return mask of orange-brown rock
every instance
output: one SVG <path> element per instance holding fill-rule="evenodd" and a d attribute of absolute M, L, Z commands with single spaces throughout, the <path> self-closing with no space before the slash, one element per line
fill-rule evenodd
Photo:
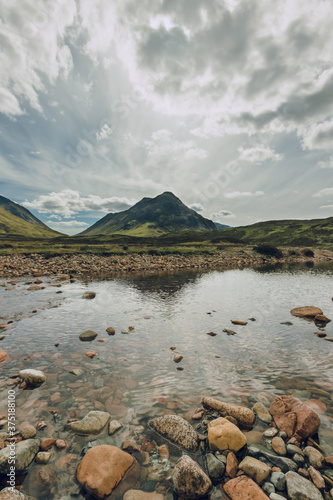
<path fill-rule="evenodd" d="M 303 306 L 305 307 L 301 307 L 295 308 L 290 311 L 292 315 L 299 317 L 305 317 L 303 318 L 313 319 L 319 314 L 323 314 L 323 312 L 320 308 L 311 306 Z"/>
<path fill-rule="evenodd" d="M 46 451 L 50 450 L 55 443 L 56 443 L 56 439 L 52 438 L 47 438 L 42 441 L 40 446 L 41 450 Z"/>
<path fill-rule="evenodd" d="M 229 452 L 231 453 L 228 453 L 226 465 L 226 471 L 227 475 L 231 478 L 235 478 L 238 471 L 238 461 L 234 453 L 233 452 Z"/>
<path fill-rule="evenodd" d="M 1 350 L 0 351 L 0 362 L 2 362 L 5 358 L 6 360 L 7 354 L 5 351 Z"/>
<path fill-rule="evenodd" d="M 76 478 L 81 485 L 90 493 L 101 499 L 109 496 L 118 486 L 128 472 L 138 464 L 132 456 L 116 447 L 107 445 L 100 446 L 96 446 L 90 449 L 83 458 L 76 471 Z"/>
<path fill-rule="evenodd" d="M 269 410 L 277 427 L 282 431 L 286 432 L 287 436 L 292 439 L 293 444 L 300 444 L 302 440 L 313 435 L 318 431 L 320 424 L 320 420 L 317 414 L 314 410 L 298 399 L 291 396 L 278 396 L 273 402 Z"/>
<path fill-rule="evenodd" d="M 224 490 L 231 499 L 232 500 L 269 500 L 268 496 L 264 493 L 262 489 L 251 479 L 246 476 L 240 476 L 227 482 L 223 487 Z"/>
<path fill-rule="evenodd" d="M 230 416 L 236 419 L 239 425 L 245 428 L 251 429 L 253 427 L 255 420 L 255 416 L 252 410 L 246 407 L 240 406 L 233 404 L 227 403 L 214 398 L 208 397 L 204 397 L 202 400 L 202 404 L 206 409 L 213 410 L 217 411 L 222 417 Z"/>

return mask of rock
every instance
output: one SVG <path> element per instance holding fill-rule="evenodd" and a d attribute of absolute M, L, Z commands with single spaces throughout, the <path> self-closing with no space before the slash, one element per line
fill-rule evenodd
<path fill-rule="evenodd" d="M 302 456 L 304 455 L 303 451 L 298 446 L 290 444 L 287 444 L 287 452 L 292 455 L 297 454 L 301 455 Z"/>
<path fill-rule="evenodd" d="M 47 438 L 42 441 L 40 446 L 41 450 L 46 451 L 50 450 L 52 448 L 56 441 L 56 439 L 52 438 Z"/>
<path fill-rule="evenodd" d="M 274 485 L 270 482 L 265 482 L 262 487 L 263 491 L 268 495 L 272 494 L 270 493 L 275 493 L 275 489 Z"/>
<path fill-rule="evenodd" d="M 168 460 L 169 458 L 169 451 L 167 445 L 164 444 L 160 446 L 157 449 L 160 456 L 161 460 Z"/>
<path fill-rule="evenodd" d="M 208 437 L 210 449 L 214 451 L 222 451 L 226 450 L 239 451 L 247 442 L 246 438 L 239 428 L 224 418 L 220 417 L 208 423 Z"/>
<path fill-rule="evenodd" d="M 173 478 L 174 486 L 178 495 L 185 499 L 199 499 L 207 495 L 212 486 L 211 480 L 196 462 L 186 455 L 183 455 L 174 467 Z"/>
<path fill-rule="evenodd" d="M 94 340 L 97 336 L 98 335 L 95 331 L 91 330 L 87 330 L 83 332 L 82 332 L 79 337 L 81 341 L 90 341 Z"/>
<path fill-rule="evenodd" d="M 123 497 L 123 500 L 164 500 L 165 496 L 155 492 L 148 492 L 137 490 L 128 490 Z"/>
<path fill-rule="evenodd" d="M 329 318 L 322 314 L 317 314 L 314 319 L 315 320 L 315 324 L 316 323 L 322 324 L 321 323 L 326 325 L 328 323 L 332 321 Z"/>
<path fill-rule="evenodd" d="M 97 356 L 97 354 L 91 351 L 89 351 L 85 353 L 85 356 L 91 359 Z"/>
<path fill-rule="evenodd" d="M 82 296 L 83 300 L 84 299 L 90 300 L 95 298 L 96 297 L 96 293 L 94 292 L 85 292 Z"/>
<path fill-rule="evenodd" d="M 272 438 L 278 434 L 278 429 L 277 429 L 273 427 L 271 428 L 270 428 L 265 431 L 264 430 L 263 436 L 267 438 Z"/>
<path fill-rule="evenodd" d="M 115 329 L 112 327 L 108 327 L 106 330 L 106 331 L 108 334 L 109 335 L 115 335 Z"/>
<path fill-rule="evenodd" d="M 317 413 L 324 413 L 327 411 L 327 407 L 325 403 L 317 399 L 310 399 L 305 402 L 305 404 L 311 408 Z"/>
<path fill-rule="evenodd" d="M 0 351 L 0 362 L 2 362 L 5 358 L 6 360 L 7 354 L 5 351 L 1 350 Z"/>
<path fill-rule="evenodd" d="M 27 497 L 23 494 L 17 490 L 10 487 L 8 487 L 0 491 L 0 500 L 27 500 Z"/>
<path fill-rule="evenodd" d="M 138 479 L 139 468 L 138 464 L 132 456 L 116 447 L 107 445 L 102 445 L 93 447 L 86 453 L 78 467 L 76 473 L 76 479 L 88 492 L 100 499 L 109 496 L 117 487 L 124 477 L 130 474 Z"/>
<path fill-rule="evenodd" d="M 49 461 L 51 457 L 51 453 L 47 452 L 39 452 L 36 457 L 36 463 L 39 464 L 47 464 Z"/>
<path fill-rule="evenodd" d="M 317 337 L 322 338 L 327 337 L 327 334 L 323 332 L 313 332 Z"/>
<path fill-rule="evenodd" d="M 317 307 L 309 306 L 303 306 L 305 307 L 301 307 L 295 308 L 290 311 L 292 315 L 299 317 L 314 319 L 318 314 L 323 314 L 323 311 Z"/>
<path fill-rule="evenodd" d="M 122 428 L 122 424 L 115 420 L 111 420 L 109 423 L 108 430 L 109 435 L 111 435 L 113 434 L 121 428 Z"/>
<path fill-rule="evenodd" d="M 231 478 L 235 478 L 238 471 L 238 461 L 234 453 L 233 452 L 229 452 L 231 453 L 228 453 L 226 461 L 226 471 L 227 475 Z"/>
<path fill-rule="evenodd" d="M 35 437 L 37 433 L 37 431 L 35 427 L 31 425 L 27 425 L 22 429 L 21 434 L 22 438 L 25 439 L 29 439 Z"/>
<path fill-rule="evenodd" d="M 316 412 L 298 399 L 291 396 L 278 396 L 273 402 L 269 410 L 277 427 L 282 431 L 286 432 L 287 436 L 293 439 L 291 444 L 300 444 L 302 440 L 313 435 L 318 431 L 320 424 L 320 420 Z"/>
<path fill-rule="evenodd" d="M 43 372 L 39 370 L 31 369 L 24 369 L 26 370 L 21 370 L 19 373 L 19 377 L 27 383 L 28 385 L 37 387 L 41 385 L 45 382 L 46 378 Z"/>
<path fill-rule="evenodd" d="M 303 450 L 304 454 L 307 458 L 311 466 L 315 467 L 316 469 L 320 469 L 324 466 L 324 462 L 325 460 L 322 454 L 317 450 L 314 447 L 308 446 Z"/>
<path fill-rule="evenodd" d="M 55 443 L 56 448 L 60 450 L 64 449 L 68 447 L 68 442 L 64 440 L 60 439 L 57 439 Z"/>
<path fill-rule="evenodd" d="M 181 360 L 182 362 L 183 356 L 181 355 L 175 355 L 173 359 L 173 360 L 175 363 L 179 363 Z"/>
<path fill-rule="evenodd" d="M 253 409 L 257 415 L 259 419 L 266 423 L 270 423 L 272 421 L 272 417 L 265 406 L 261 402 L 257 402 L 253 407 Z"/>
<path fill-rule="evenodd" d="M 270 467 L 264 463 L 252 457 L 247 456 L 239 465 L 239 469 L 243 471 L 247 476 L 254 480 L 257 484 L 261 484 L 266 480 L 270 473 Z"/>
<path fill-rule="evenodd" d="M 173 443 L 190 452 L 196 452 L 199 447 L 198 435 L 187 421 L 178 415 L 164 415 L 166 416 L 159 417 L 151 421 L 151 425 L 156 432 L 173 442 Z"/>
<path fill-rule="evenodd" d="M 325 457 L 325 462 L 327 465 L 332 467 L 333 465 L 333 456 L 328 456 L 330 457 Z"/>
<path fill-rule="evenodd" d="M 245 428 L 252 428 L 254 424 L 255 420 L 255 416 L 252 410 L 248 408 L 224 402 L 217 399 L 208 397 L 204 397 L 201 402 L 204 408 L 217 411 L 223 417 L 230 416 L 236 419 L 239 425 Z"/>
<path fill-rule="evenodd" d="M 231 323 L 237 325 L 242 325 L 244 326 L 248 324 L 248 322 L 247 321 L 237 320 L 231 320 Z"/>
<path fill-rule="evenodd" d="M 223 489 L 232 500 L 268 500 L 269 497 L 262 490 L 253 480 L 246 476 L 240 476 L 227 482 L 227 483 L 223 485 Z"/>
<path fill-rule="evenodd" d="M 13 452 L 13 449 L 15 449 L 16 456 L 15 461 L 15 468 L 17 472 L 22 471 L 28 467 L 35 457 L 39 449 L 39 440 L 33 439 L 28 439 L 20 442 L 16 443 L 15 447 L 9 446 L 1 450 L 0 451 L 0 474 L 6 474 L 10 472 L 9 458 Z"/>
<path fill-rule="evenodd" d="M 271 493 L 269 497 L 270 499 L 271 500 L 285 500 L 285 497 L 275 493 Z"/>
<path fill-rule="evenodd" d="M 107 424 L 111 417 L 109 413 L 100 411 L 90 411 L 82 420 L 69 423 L 68 428 L 77 434 L 84 435 L 94 434 L 98 434 Z"/>
<path fill-rule="evenodd" d="M 293 456 L 293 461 L 296 462 L 299 467 L 303 466 L 303 465 L 305 461 L 304 457 L 301 455 L 297 453 L 294 455 Z"/>
<path fill-rule="evenodd" d="M 83 374 L 84 372 L 85 371 L 81 368 L 75 368 L 71 370 L 70 369 L 69 373 L 75 375 L 75 376 L 79 376 Z"/>
<path fill-rule="evenodd" d="M 286 481 L 285 474 L 284 474 L 281 472 L 273 472 L 272 471 L 270 480 L 274 486 L 278 491 L 284 491 L 285 489 Z"/>
<path fill-rule="evenodd" d="M 46 287 L 37 285 L 33 285 L 28 288 L 26 289 L 29 291 L 37 291 L 42 290 Z"/>
<path fill-rule="evenodd" d="M 227 328 L 223 329 L 223 332 L 227 333 L 228 336 L 232 335 L 236 335 L 236 332 L 230 329 L 225 329 Z"/>
<path fill-rule="evenodd" d="M 265 458 L 274 465 L 280 468 L 283 472 L 287 472 L 289 470 L 296 471 L 298 467 L 296 463 L 292 460 L 288 458 L 280 456 L 274 455 L 265 451 L 252 447 L 248 446 L 248 455 L 256 458 L 263 457 Z"/>
<path fill-rule="evenodd" d="M 286 447 L 284 440 L 280 437 L 279 436 L 275 436 L 272 440 L 272 447 L 275 452 L 279 455 L 286 455 L 287 452 Z"/>
<path fill-rule="evenodd" d="M 322 500 L 323 498 L 319 490 L 308 480 L 302 477 L 298 474 L 294 472 L 290 471 L 286 473 L 286 482 L 288 495 L 288 499 L 293 500 Z"/>
<path fill-rule="evenodd" d="M 325 487 L 325 482 L 319 471 L 317 470 L 312 466 L 310 466 L 309 469 L 309 473 L 313 483 L 319 489 L 324 489 Z"/>
<path fill-rule="evenodd" d="M 225 471 L 225 464 L 216 458 L 212 453 L 208 453 L 206 457 L 207 463 L 208 473 L 211 479 L 216 480 L 221 479 Z"/>

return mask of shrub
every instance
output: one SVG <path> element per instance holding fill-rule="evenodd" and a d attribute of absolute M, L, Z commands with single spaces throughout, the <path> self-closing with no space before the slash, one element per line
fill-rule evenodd
<path fill-rule="evenodd" d="M 279 259 L 283 257 L 283 254 L 281 250 L 274 246 L 267 243 L 260 243 L 255 247 L 253 248 L 256 252 L 266 256 L 278 258 Z"/>
<path fill-rule="evenodd" d="M 314 253 L 312 249 L 306 248 L 302 250 L 303 255 L 307 257 L 313 258 L 314 257 Z"/>

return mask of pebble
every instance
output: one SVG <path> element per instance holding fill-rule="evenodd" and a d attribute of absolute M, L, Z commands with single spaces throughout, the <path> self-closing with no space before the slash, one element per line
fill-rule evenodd
<path fill-rule="evenodd" d="M 39 452 L 36 457 L 36 463 L 39 464 L 47 464 L 49 461 L 51 457 L 51 453 L 47 452 Z"/>
<path fill-rule="evenodd" d="M 267 409 L 262 402 L 257 402 L 253 407 L 253 409 L 257 415 L 259 419 L 266 423 L 270 423 L 272 421 L 272 417 L 269 413 Z"/>
<path fill-rule="evenodd" d="M 277 429 L 273 427 L 264 431 L 263 436 L 267 438 L 272 438 L 278 434 L 278 429 Z"/>
<path fill-rule="evenodd" d="M 304 454 L 302 450 L 298 446 L 290 444 L 287 444 L 287 452 L 292 455 L 297 454 L 304 456 Z"/>
<path fill-rule="evenodd" d="M 175 363 L 179 363 L 181 360 L 182 362 L 183 356 L 181 355 L 175 355 L 173 359 L 173 360 Z"/>
<path fill-rule="evenodd" d="M 87 299 L 90 300 L 95 298 L 96 297 L 96 293 L 94 292 L 85 292 L 82 296 L 83 299 Z"/>
<path fill-rule="evenodd" d="M 285 476 L 286 475 L 281 472 L 272 472 L 271 475 L 270 480 L 275 487 L 278 491 L 284 491 L 285 489 L 286 481 Z"/>
<path fill-rule="evenodd" d="M 35 427 L 31 425 L 27 425 L 22 429 L 21 434 L 22 438 L 25 439 L 29 439 L 35 437 L 37 433 L 37 431 Z"/>
<path fill-rule="evenodd" d="M 324 458 L 322 454 L 317 450 L 311 446 L 307 446 L 304 450 L 304 454 L 307 459 L 312 466 L 317 469 L 321 469 L 323 467 L 324 463 Z"/>
<path fill-rule="evenodd" d="M 95 339 L 98 335 L 95 331 L 91 330 L 87 330 L 83 332 L 82 332 L 79 337 L 81 341 L 91 341 Z"/>
<path fill-rule="evenodd" d="M 106 330 L 106 331 L 108 334 L 109 335 L 115 335 L 115 329 L 112 327 L 108 327 Z"/>
<path fill-rule="evenodd" d="M 275 436 L 272 440 L 272 447 L 275 452 L 280 455 L 286 455 L 286 451 L 287 452 L 285 443 L 281 437 L 277 436 Z"/>
<path fill-rule="evenodd" d="M 275 488 L 273 484 L 270 482 L 265 482 L 262 487 L 263 491 L 268 495 L 275 492 Z"/>

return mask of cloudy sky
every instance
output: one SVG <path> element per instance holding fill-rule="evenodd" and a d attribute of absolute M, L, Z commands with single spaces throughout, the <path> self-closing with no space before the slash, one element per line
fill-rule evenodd
<path fill-rule="evenodd" d="M 333 41 L 331 0 L 181 0 L 10 0 L 0 0 L 0 193 L 25 206 L 53 228 L 72 234 L 81 231 L 107 213 L 126 209 L 145 196 L 154 197 L 167 189 L 204 215 L 222 223 L 236 226 L 269 219 L 327 217 L 333 215 Z"/>

